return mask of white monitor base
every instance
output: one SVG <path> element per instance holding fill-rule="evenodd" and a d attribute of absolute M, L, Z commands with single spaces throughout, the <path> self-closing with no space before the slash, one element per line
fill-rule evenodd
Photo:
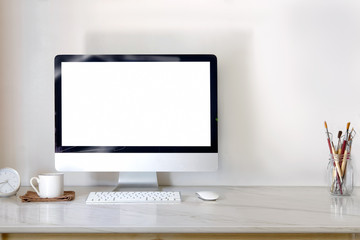
<path fill-rule="evenodd" d="M 156 172 L 120 172 L 119 174 L 118 183 L 114 190 L 112 191 L 118 191 L 116 192 L 123 191 L 158 191 L 158 183 L 157 176 Z"/>

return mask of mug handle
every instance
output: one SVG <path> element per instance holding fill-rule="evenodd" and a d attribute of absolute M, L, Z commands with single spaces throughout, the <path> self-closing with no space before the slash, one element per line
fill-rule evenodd
<path fill-rule="evenodd" d="M 32 177 L 30 180 L 30 184 L 32 187 L 40 197 L 40 192 L 39 191 L 33 184 L 33 180 L 36 180 L 39 185 L 40 179 L 36 177 Z"/>

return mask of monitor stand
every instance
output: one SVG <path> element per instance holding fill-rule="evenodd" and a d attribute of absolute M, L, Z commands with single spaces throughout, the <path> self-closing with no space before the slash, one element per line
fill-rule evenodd
<path fill-rule="evenodd" d="M 120 171 L 117 185 L 113 191 L 118 191 L 116 192 L 123 191 L 159 191 L 158 184 L 157 176 L 156 172 L 121 172 Z"/>

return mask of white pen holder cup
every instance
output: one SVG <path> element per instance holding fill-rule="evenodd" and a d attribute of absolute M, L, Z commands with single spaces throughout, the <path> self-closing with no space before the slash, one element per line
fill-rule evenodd
<path fill-rule="evenodd" d="M 64 195 L 64 177 L 63 173 L 46 173 L 42 174 L 38 174 L 40 175 L 37 177 L 32 177 L 30 180 L 30 184 L 36 192 L 41 198 L 50 198 L 59 197 Z M 38 183 L 38 188 L 32 183 L 35 181 Z"/>

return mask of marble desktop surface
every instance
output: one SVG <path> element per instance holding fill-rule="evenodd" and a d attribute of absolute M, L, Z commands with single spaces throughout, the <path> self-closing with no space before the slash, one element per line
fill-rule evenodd
<path fill-rule="evenodd" d="M 77 198 L 71 202 L 47 203 L 22 203 L 18 197 L 31 188 L 20 188 L 16 197 L 0 198 L 0 233 L 7 233 L 96 233 L 202 233 L 294 233 L 356 233 L 360 233 L 360 200 L 359 189 L 356 189 L 351 197 L 331 197 L 325 187 L 163 187 L 164 190 L 181 191 L 183 203 L 167 204 L 131 204 L 109 205 L 85 205 L 85 199 L 90 191 L 111 191 L 111 187 L 66 187 L 65 190 L 74 190 Z M 206 202 L 199 199 L 195 196 L 195 192 L 201 190 L 210 190 L 218 192 L 221 196 L 216 202 Z"/>

